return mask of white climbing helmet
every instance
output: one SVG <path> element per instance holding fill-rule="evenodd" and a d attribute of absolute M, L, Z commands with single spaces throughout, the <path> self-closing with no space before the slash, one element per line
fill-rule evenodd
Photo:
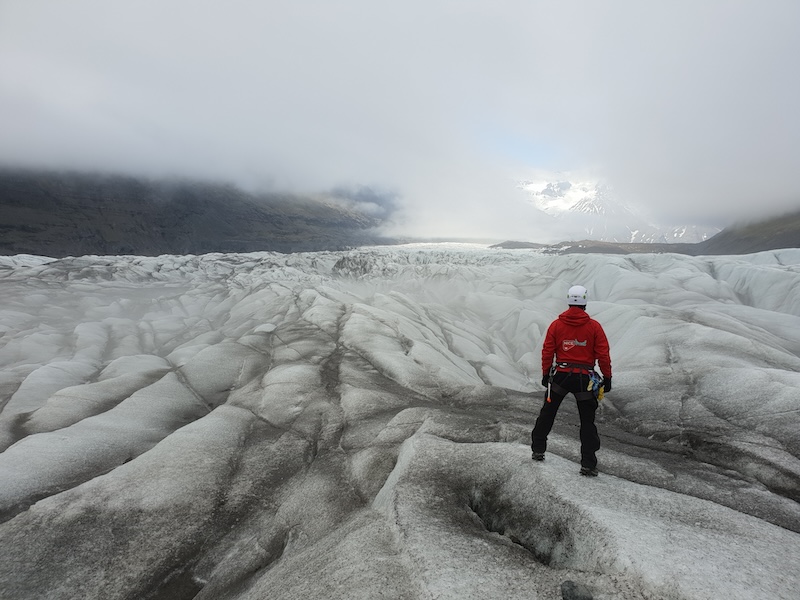
<path fill-rule="evenodd" d="M 579 285 L 575 285 L 568 290 L 567 297 L 567 301 L 568 305 L 574 305 L 587 306 L 588 290 L 584 287 Z"/>

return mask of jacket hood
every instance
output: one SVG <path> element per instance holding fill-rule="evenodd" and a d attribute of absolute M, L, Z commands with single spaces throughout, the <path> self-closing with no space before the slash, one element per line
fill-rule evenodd
<path fill-rule="evenodd" d="M 575 307 L 571 307 L 559 315 L 558 319 L 570 326 L 579 326 L 587 323 L 590 319 L 589 315 L 581 308 Z"/>

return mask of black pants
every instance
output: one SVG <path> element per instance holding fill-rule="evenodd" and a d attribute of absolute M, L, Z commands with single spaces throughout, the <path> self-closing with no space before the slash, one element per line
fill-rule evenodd
<path fill-rule="evenodd" d="M 545 453 L 547 446 L 547 438 L 553 426 L 560 405 L 567 393 L 580 394 L 582 397 L 587 390 L 589 379 L 588 374 L 556 372 L 552 381 L 557 388 L 551 390 L 550 403 L 545 400 L 531 434 L 533 451 Z M 577 404 L 580 420 L 581 466 L 595 468 L 597 464 L 596 452 L 600 447 L 600 440 L 595 423 L 595 415 L 598 404 L 598 400 L 590 398 L 577 400 Z"/>

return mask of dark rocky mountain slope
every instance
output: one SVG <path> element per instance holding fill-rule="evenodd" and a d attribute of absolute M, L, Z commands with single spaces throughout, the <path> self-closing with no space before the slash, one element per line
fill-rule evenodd
<path fill-rule="evenodd" d="M 703 250 L 699 254 L 742 254 L 783 248 L 800 247 L 800 210 L 759 222 L 739 225 L 728 228 L 709 239 L 697 245 Z"/>
<path fill-rule="evenodd" d="M 179 180 L 147 180 L 127 176 L 0 170 L 0 254 L 7 255 L 25 253 L 57 257 L 92 254 L 107 255 L 131 254 L 144 255 L 266 251 L 290 252 L 341 249 L 383 241 L 373 232 L 381 221 L 372 211 L 359 209 L 359 203 L 337 201 L 332 198 L 294 196 L 285 194 L 250 194 L 231 185 Z"/>

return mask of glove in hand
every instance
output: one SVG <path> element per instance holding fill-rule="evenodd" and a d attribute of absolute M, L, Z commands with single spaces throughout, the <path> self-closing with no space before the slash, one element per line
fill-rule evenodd
<path fill-rule="evenodd" d="M 541 383 L 543 387 L 547 387 L 548 385 L 549 380 L 549 376 L 547 375 L 543 375 L 542 381 Z"/>
<path fill-rule="evenodd" d="M 604 393 L 606 393 L 610 392 L 612 388 L 611 377 L 608 377 L 603 380 L 603 389 Z"/>

